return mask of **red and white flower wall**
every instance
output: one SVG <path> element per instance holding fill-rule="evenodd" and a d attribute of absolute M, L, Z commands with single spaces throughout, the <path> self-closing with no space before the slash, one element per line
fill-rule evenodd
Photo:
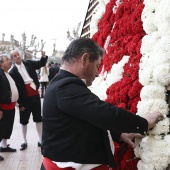
<path fill-rule="evenodd" d="M 155 128 L 149 130 L 147 135 L 142 140 L 136 140 L 137 147 L 134 150 L 126 144 L 120 144 L 114 143 L 115 147 L 115 153 L 114 157 L 117 163 L 119 170 L 133 170 L 137 169 L 142 170 L 163 170 L 167 168 L 170 163 L 170 135 L 168 135 L 170 123 L 167 115 L 169 111 L 168 105 L 166 101 L 166 93 L 170 83 L 170 12 L 169 8 L 170 4 L 170 0 L 98 0 L 99 4 L 96 9 L 91 21 L 90 28 L 92 39 L 96 41 L 99 45 L 105 49 L 105 54 L 99 71 L 100 75 L 93 83 L 90 89 L 103 100 L 112 104 L 130 111 L 143 117 L 152 112 L 160 112 L 164 115 L 164 119 L 158 122 Z"/>

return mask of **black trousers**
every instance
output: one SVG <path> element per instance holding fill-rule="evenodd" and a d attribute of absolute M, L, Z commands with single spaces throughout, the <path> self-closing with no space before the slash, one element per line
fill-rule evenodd
<path fill-rule="evenodd" d="M 20 111 L 20 123 L 23 125 L 27 125 L 29 123 L 29 119 L 32 112 L 33 120 L 35 122 L 42 122 L 41 109 L 41 103 L 39 94 L 35 96 L 31 96 L 27 97 L 27 101 L 24 105 L 25 109 L 25 111 Z"/>
<path fill-rule="evenodd" d="M 48 82 L 41 82 L 41 97 L 44 97 L 45 92 L 48 84 Z"/>
<path fill-rule="evenodd" d="M 15 113 L 15 109 L 11 109 L 13 110 L 2 110 L 3 112 L 3 116 L 1 120 L 0 121 L 0 140 L 5 139 L 9 139 L 12 133 L 14 121 Z"/>

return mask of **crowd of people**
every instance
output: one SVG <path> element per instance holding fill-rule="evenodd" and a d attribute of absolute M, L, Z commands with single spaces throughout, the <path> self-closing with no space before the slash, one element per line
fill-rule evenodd
<path fill-rule="evenodd" d="M 27 140 L 27 125 L 29 121 L 32 112 L 33 120 L 35 123 L 38 136 L 38 141 L 37 143 L 38 147 L 41 147 L 42 139 L 42 123 L 41 106 L 40 95 L 39 93 L 41 84 L 41 97 L 44 97 L 44 92 L 45 94 L 44 88 L 46 89 L 48 83 L 50 79 L 54 78 L 54 75 L 49 74 L 49 70 L 51 70 L 53 66 L 47 68 L 48 55 L 47 57 L 44 51 L 41 52 L 42 57 L 39 61 L 23 60 L 19 51 L 20 50 L 11 50 L 10 55 L 6 54 L 1 54 L 0 57 L 0 143 L 0 152 L 16 152 L 16 149 L 10 147 L 7 141 L 10 137 L 12 133 L 15 115 L 15 108 L 18 104 L 19 109 L 21 129 L 23 138 L 23 142 L 21 144 L 21 151 L 26 149 L 28 145 Z M 40 78 L 37 74 L 37 70 L 40 70 Z M 5 159 L 0 155 L 0 162 Z M 12 61 L 14 64 L 12 67 Z"/>
<path fill-rule="evenodd" d="M 131 147 L 135 147 L 134 138 L 142 138 L 149 128 L 153 128 L 158 120 L 163 117 L 161 113 L 157 113 L 149 114 L 147 117 L 143 118 L 121 108 L 119 108 L 99 99 L 96 95 L 91 92 L 88 87 L 98 75 L 98 71 L 104 52 L 102 48 L 90 38 L 81 38 L 73 40 L 67 48 L 62 58 L 62 64 L 61 68 L 57 65 L 49 62 L 47 65 L 48 57 L 43 50 L 41 53 L 41 57 L 40 61 L 23 60 L 18 50 L 11 51 L 10 58 L 5 54 L 0 55 L 0 142 L 1 140 L 0 152 L 16 152 L 16 149 L 10 147 L 7 142 L 10 138 L 13 128 L 16 103 L 19 108 L 20 116 L 21 132 L 23 135 L 23 141 L 20 150 L 24 150 L 28 147 L 27 136 L 27 125 L 32 113 L 38 136 L 37 146 L 41 147 L 41 151 L 44 158 L 42 163 L 41 170 L 58 170 L 62 169 L 73 170 L 109 170 L 109 168 L 115 168 L 116 166 L 113 156 L 114 154 L 114 148 L 113 141 L 128 143 Z M 44 97 L 43 108 L 43 116 L 41 113 L 41 102 L 40 97 Z M 41 70 L 38 77 L 36 70 Z M 40 83 L 41 85 L 41 96 L 39 93 Z M 12 61 L 15 63 L 11 69 Z M 0 160 L 4 160 L 1 156 Z"/>

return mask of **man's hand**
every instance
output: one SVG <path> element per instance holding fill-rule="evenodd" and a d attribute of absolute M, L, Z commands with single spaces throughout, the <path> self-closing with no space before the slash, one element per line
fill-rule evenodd
<path fill-rule="evenodd" d="M 25 109 L 26 108 L 22 107 L 18 109 L 21 111 L 25 111 Z"/>
<path fill-rule="evenodd" d="M 46 57 L 45 53 L 46 55 L 45 51 L 41 51 L 41 56 L 45 58 Z"/>
<path fill-rule="evenodd" d="M 3 116 L 3 112 L 1 110 L 0 112 L 0 120 L 1 120 Z"/>
<path fill-rule="evenodd" d="M 135 137 L 136 138 L 140 138 L 141 140 L 144 136 L 138 133 L 122 133 L 120 137 L 121 140 L 128 144 L 133 148 L 137 147 L 136 146 L 134 142 Z"/>
<path fill-rule="evenodd" d="M 164 118 L 164 117 L 161 113 L 157 112 L 158 113 L 149 113 L 145 118 L 148 122 L 148 129 L 149 129 L 153 128 L 158 121 Z"/>

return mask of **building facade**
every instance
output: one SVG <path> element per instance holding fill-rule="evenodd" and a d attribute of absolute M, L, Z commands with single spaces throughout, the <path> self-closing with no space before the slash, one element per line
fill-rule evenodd
<path fill-rule="evenodd" d="M 99 3 L 98 2 L 97 0 L 89 0 L 89 3 L 85 18 L 82 29 L 80 36 L 82 38 L 87 38 L 91 37 L 90 32 L 90 24 L 93 13 L 94 15 L 95 9 Z"/>

